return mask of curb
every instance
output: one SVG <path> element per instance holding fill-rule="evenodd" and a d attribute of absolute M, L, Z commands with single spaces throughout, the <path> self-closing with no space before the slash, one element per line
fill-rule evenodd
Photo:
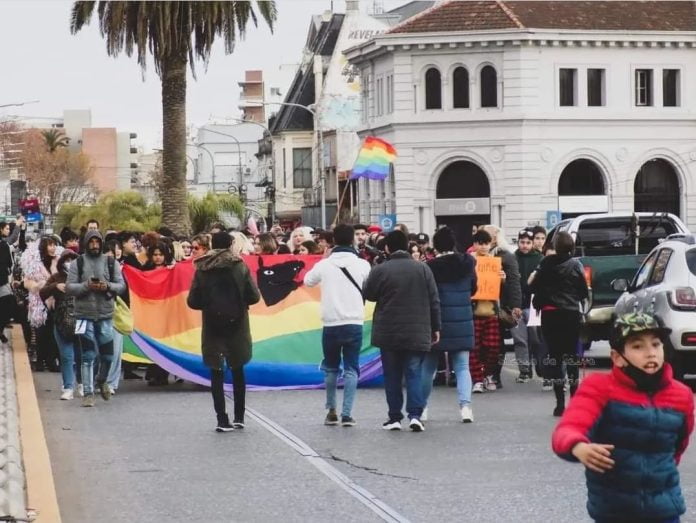
<path fill-rule="evenodd" d="M 21 444 L 26 486 L 27 513 L 35 515 L 35 521 L 49 523 L 61 523 L 61 519 L 48 449 L 46 441 L 28 356 L 21 326 L 13 324 L 12 337 L 12 350 L 14 357 L 14 364 L 17 399 L 19 415 L 19 432 Z"/>

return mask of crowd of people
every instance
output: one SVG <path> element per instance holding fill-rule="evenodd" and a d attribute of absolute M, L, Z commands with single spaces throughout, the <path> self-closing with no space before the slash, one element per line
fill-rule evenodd
<path fill-rule="evenodd" d="M 353 414 L 359 377 L 366 301 L 375 302 L 371 343 L 380 350 L 387 407 L 386 431 L 402 430 L 404 399 L 409 428 L 414 432 L 425 432 L 432 386 L 443 381 L 455 385 L 461 422 L 473 423 L 472 395 L 502 390 L 501 370 L 506 360 L 503 340 L 508 332 L 513 341 L 518 384 L 528 384 L 536 373 L 544 390 L 554 390 L 554 416 L 563 416 L 553 436 L 553 450 L 563 458 L 580 462 L 588 468 L 589 514 L 598 521 L 648 516 L 647 521 L 676 521 L 685 510 L 676 466 L 694 427 L 693 394 L 673 378 L 663 350 L 669 329 L 656 318 L 642 312 L 618 319 L 611 342 L 613 367 L 611 374 L 597 374 L 580 383 L 579 369 L 582 363 L 581 323 L 588 287 L 582 265 L 575 257 L 575 241 L 568 233 L 556 232 L 551 243 L 542 227 L 526 228 L 518 232 L 514 249 L 501 228 L 490 224 L 475 228 L 471 246 L 459 246 L 453 230 L 442 226 L 432 236 L 410 233 L 403 223 L 387 233 L 376 226 L 338 224 L 330 232 L 301 226 L 287 233 L 275 227 L 269 232 L 229 231 L 221 223 L 191 238 L 177 237 L 165 228 L 143 234 L 108 231 L 103 237 L 97 220 L 90 220 L 79 233 L 67 229 L 29 241 L 22 218 L 13 227 L 0 222 L 0 328 L 13 319 L 20 323 L 34 359 L 34 369 L 62 372 L 61 401 L 83 396 L 82 406 L 94 407 L 97 393 L 107 402 L 117 390 L 121 378 L 142 379 L 131 364 L 122 363 L 123 335 L 113 321 L 120 296 L 128 304 L 128 288 L 120 267 L 127 265 L 140 271 L 167 270 L 179 263 L 192 262 L 196 269 L 187 302 L 190 308 L 202 311 L 202 357 L 211 374 L 211 388 L 218 433 L 244 429 L 246 381 L 243 367 L 253 358 L 248 308 L 260 299 L 258 287 L 242 255 L 323 255 L 303 277 L 306 287 L 321 286 L 322 351 L 326 393 L 324 425 L 356 426 Z M 497 257 L 499 298 L 477 297 L 480 280 L 476 267 Z M 229 420 L 224 393 L 224 374 L 229 367 L 233 377 L 234 417 Z M 152 364 L 144 376 L 153 387 L 169 384 L 169 374 Z M 343 383 L 343 400 L 339 417 L 337 395 L 338 383 Z M 627 486 L 640 493 L 650 491 L 649 501 L 641 494 L 625 496 Z M 566 392 L 577 398 L 566 408 Z M 540 314 L 540 326 L 532 322 L 533 315 Z M 612 482 L 603 481 L 600 475 L 610 474 Z"/>

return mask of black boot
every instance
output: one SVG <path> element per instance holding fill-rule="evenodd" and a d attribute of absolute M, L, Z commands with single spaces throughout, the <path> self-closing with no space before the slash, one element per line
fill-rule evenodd
<path fill-rule="evenodd" d="M 578 387 L 578 381 L 576 380 L 571 380 L 570 383 L 569 389 L 571 398 L 574 396 L 577 391 Z"/>
<path fill-rule="evenodd" d="M 234 427 L 230 424 L 228 415 L 225 412 L 225 414 L 217 416 L 218 422 L 216 428 L 216 432 L 230 432 L 234 430 Z"/>
<path fill-rule="evenodd" d="M 565 398 L 564 387 L 563 383 L 554 383 L 553 387 L 556 400 L 556 406 L 553 412 L 553 416 L 558 417 L 562 416 L 564 412 L 565 408 Z"/>

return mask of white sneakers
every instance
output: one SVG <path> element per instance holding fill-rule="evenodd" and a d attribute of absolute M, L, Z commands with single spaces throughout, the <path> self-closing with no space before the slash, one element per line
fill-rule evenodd
<path fill-rule="evenodd" d="M 478 382 L 474 384 L 472 390 L 473 393 L 481 393 L 485 392 L 485 390 L 483 382 Z"/>
<path fill-rule="evenodd" d="M 425 431 L 425 427 L 421 421 L 417 418 L 412 418 L 409 424 L 409 428 L 414 432 L 421 432 Z"/>
<path fill-rule="evenodd" d="M 78 384 L 76 387 L 76 395 L 79 397 L 84 397 L 84 389 L 83 384 Z"/>
<path fill-rule="evenodd" d="M 73 389 L 67 389 L 63 388 L 61 393 L 60 400 L 71 400 L 74 398 L 74 394 Z"/>
<path fill-rule="evenodd" d="M 473 412 L 471 406 L 469 405 L 464 405 L 463 407 L 462 405 L 460 412 L 461 418 L 463 423 L 472 423 L 474 420 Z"/>
<path fill-rule="evenodd" d="M 489 376 L 484 380 L 484 384 L 486 391 L 495 391 L 497 390 L 497 386 L 494 379 L 493 380 L 493 376 Z"/>

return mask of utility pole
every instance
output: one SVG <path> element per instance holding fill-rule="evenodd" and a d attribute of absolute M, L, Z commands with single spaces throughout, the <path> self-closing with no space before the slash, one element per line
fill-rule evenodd
<path fill-rule="evenodd" d="M 318 161 L 320 189 L 321 211 L 321 228 L 326 231 L 326 214 L 325 175 L 323 149 L 323 132 L 321 122 L 320 114 L 316 109 L 314 113 L 315 117 L 315 125 L 317 126 L 318 138 Z"/>

